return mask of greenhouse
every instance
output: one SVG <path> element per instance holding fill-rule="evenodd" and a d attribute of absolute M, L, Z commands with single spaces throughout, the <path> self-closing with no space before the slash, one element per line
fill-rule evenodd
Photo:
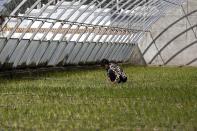
<path fill-rule="evenodd" d="M 197 131 L 197 35 L 197 0 L 0 0 L 0 130 L 17 131 L 43 131 L 47 130 L 62 131 L 180 131 Z"/>
<path fill-rule="evenodd" d="M 77 1 L 55 0 L 1 0 L 1 18 L 2 20 L 0 37 L 0 60 L 1 68 L 5 69 L 27 67 L 42 67 L 71 65 L 95 63 L 104 58 L 118 62 L 129 62 L 133 64 L 154 65 L 174 65 L 178 66 L 183 65 L 196 65 L 196 57 L 194 53 L 196 49 L 196 22 L 195 24 L 196 13 L 195 6 L 189 4 L 197 4 L 194 0 L 189 3 L 183 0 L 126 0 L 114 0 L 110 1 L 106 0 L 81 0 Z"/>

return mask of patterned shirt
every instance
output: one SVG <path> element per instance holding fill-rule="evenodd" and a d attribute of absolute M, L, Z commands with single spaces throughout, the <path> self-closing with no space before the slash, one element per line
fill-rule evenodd
<path fill-rule="evenodd" d="M 115 81 L 119 83 L 120 81 L 120 77 L 125 78 L 126 76 L 122 69 L 116 64 L 114 63 L 110 63 L 109 68 L 107 70 L 107 74 L 111 81 Z"/>

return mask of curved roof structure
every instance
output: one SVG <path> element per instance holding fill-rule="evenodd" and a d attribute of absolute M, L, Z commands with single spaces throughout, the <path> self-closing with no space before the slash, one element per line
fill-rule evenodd
<path fill-rule="evenodd" d="M 196 22 L 197 16 L 197 1 L 193 0 L 186 1 L 183 5 L 170 11 L 166 12 L 166 15 L 159 20 L 151 27 L 150 32 L 147 32 L 144 38 L 139 42 L 138 46 L 141 50 L 141 54 L 147 64 L 153 65 L 176 66 L 197 66 L 197 53 L 196 55 L 197 47 L 197 20 Z"/>
<path fill-rule="evenodd" d="M 1 1 L 1 8 L 7 9 L 7 14 L 1 11 L 1 14 L 6 17 L 4 22 L 1 26 L 0 43 L 0 63 L 2 68 L 4 67 L 13 68 L 27 66 L 53 66 L 69 64 L 77 64 L 82 63 L 95 62 L 104 58 L 111 60 L 123 62 L 128 60 L 131 54 L 133 46 L 138 43 L 141 38 L 158 19 L 164 15 L 166 11 L 174 7 L 183 3 L 183 0 L 102 0 L 78 0 L 80 1 L 72 0 L 15 0 L 6 1 Z M 9 13 L 8 9 L 12 9 Z"/>

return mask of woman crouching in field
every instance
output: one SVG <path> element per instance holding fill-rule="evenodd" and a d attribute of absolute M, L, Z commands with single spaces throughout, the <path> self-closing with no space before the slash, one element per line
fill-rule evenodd
<path fill-rule="evenodd" d="M 101 61 L 101 65 L 104 66 L 107 72 L 107 76 L 110 81 L 114 83 L 121 83 L 121 82 L 123 83 L 127 81 L 127 77 L 123 71 L 116 63 L 112 63 L 107 60 L 108 59 L 104 59 Z"/>

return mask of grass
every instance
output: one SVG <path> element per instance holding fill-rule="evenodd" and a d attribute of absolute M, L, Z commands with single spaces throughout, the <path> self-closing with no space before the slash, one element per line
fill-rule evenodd
<path fill-rule="evenodd" d="M 76 130 L 191 130 L 197 130 L 197 68 L 182 68 L 150 67 L 134 67 L 124 66 L 123 68 L 128 76 L 128 82 L 124 84 L 112 84 L 107 81 L 105 71 L 101 69 L 87 70 L 73 70 L 69 71 L 48 73 L 37 76 L 24 76 L 19 78 L 16 76 L 12 79 L 0 78 L 0 130 Z"/>

